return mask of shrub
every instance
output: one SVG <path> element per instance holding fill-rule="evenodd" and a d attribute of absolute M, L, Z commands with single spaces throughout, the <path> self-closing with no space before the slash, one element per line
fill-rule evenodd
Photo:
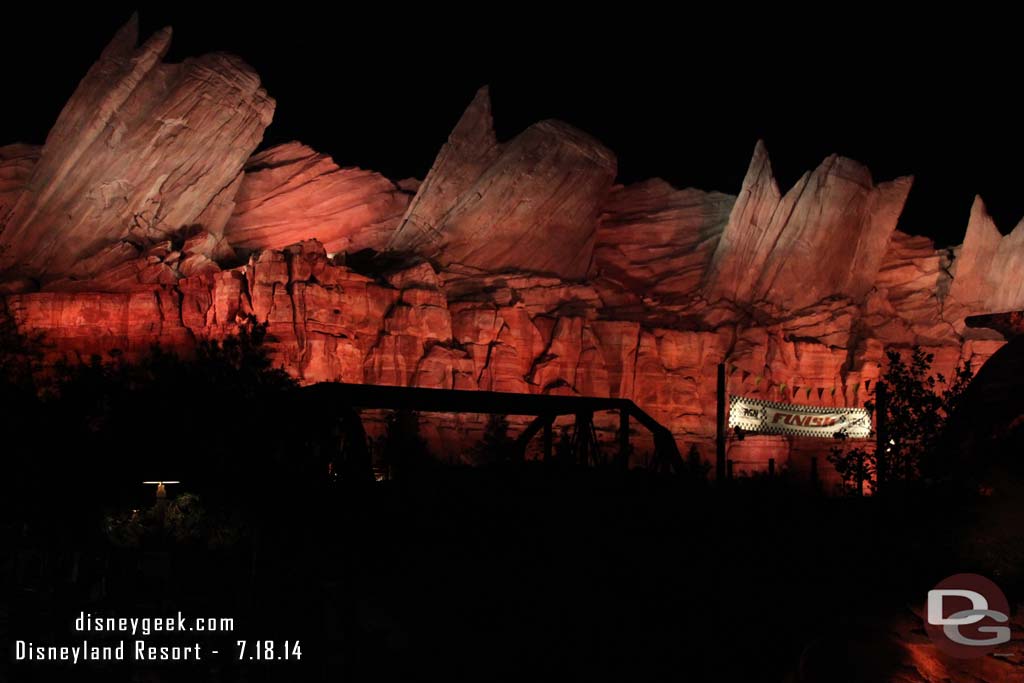
<path fill-rule="evenodd" d="M 881 379 L 887 387 L 886 429 L 889 439 L 884 456 L 884 485 L 903 484 L 923 480 L 930 482 L 950 476 L 948 464 L 939 457 L 938 445 L 943 437 L 948 419 L 957 407 L 973 375 L 970 361 L 958 366 L 953 377 L 948 380 L 940 373 L 931 373 L 934 356 L 915 346 L 907 360 L 897 351 L 887 350 L 888 365 Z M 847 486 L 856 492 L 862 483 L 873 487 L 877 485 L 879 463 L 875 452 L 862 447 L 848 448 L 837 446 L 832 448 L 828 458 Z M 870 410 L 877 408 L 873 400 L 864 405 Z M 844 431 L 836 435 L 839 440 L 847 439 Z"/>

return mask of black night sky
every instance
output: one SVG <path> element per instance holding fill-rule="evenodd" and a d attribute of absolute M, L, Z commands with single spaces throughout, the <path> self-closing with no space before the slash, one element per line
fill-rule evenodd
<path fill-rule="evenodd" d="M 69 245 L 93 263 L 80 271 L 42 261 L 34 282 L 12 268 L 0 288 L 0 661 L 0 681 L 159 682 L 603 680 L 750 683 L 925 680 L 1015 681 L 1024 667 L 1024 336 L 1013 313 L 978 322 L 1017 336 L 1001 348 L 988 332 L 955 333 L 964 314 L 989 311 L 988 281 L 968 276 L 964 294 L 922 303 L 916 286 L 851 307 L 853 283 L 811 277 L 806 301 L 696 301 L 670 282 L 646 295 L 615 270 L 595 292 L 511 265 L 477 278 L 472 259 L 454 259 L 433 288 L 414 260 L 351 254 L 334 261 L 308 244 L 218 275 L 203 257 L 220 255 L 205 234 L 190 231 L 92 278 L 92 269 L 123 255 L 82 238 L 92 221 L 67 221 Z M 975 195 L 981 195 L 1004 235 L 1024 218 L 1024 47 L 1018 18 L 987 15 L 978 3 L 959 3 L 945 16 L 935 3 L 906 17 L 862 3 L 762 4 L 588 3 L 563 12 L 553 3 L 321 3 L 285 1 L 118 3 L 17 0 L 0 9 L 0 143 L 42 143 L 62 107 L 109 40 L 137 8 L 143 37 L 173 25 L 170 62 L 224 50 L 252 64 L 278 106 L 262 147 L 298 139 L 341 164 L 377 170 L 394 180 L 423 176 L 477 88 L 490 84 L 499 139 L 508 139 L 539 119 L 558 118 L 590 133 L 618 154 L 621 183 L 661 176 L 676 186 L 738 193 L 757 139 L 764 139 L 782 190 L 834 152 L 861 161 L 881 180 L 916 175 L 899 228 L 949 247 L 962 241 Z M 818 440 L 725 427 L 730 393 L 817 405 L 776 405 L 775 422 L 854 404 L 874 411 L 871 438 Z M 934 588 L 983 590 L 992 623 L 1011 621 L 1013 641 L 945 631 L 930 605 Z M 39 661 L 23 652 L 113 645 L 125 641 L 128 661 Z M 138 617 L 172 621 L 179 617 L 234 620 L 222 633 L 134 632 Z M 52 201 L 14 227 L 45 230 L 14 253 L 51 255 L 59 207 Z M 140 643 L 150 648 L 201 644 L 208 656 L 178 663 L 132 658 Z M 133 623 L 131 635 L 75 629 L 78 614 Z M 137 234 L 156 235 L 161 223 L 142 210 Z M 997 268 L 1000 284 L 1016 292 L 1013 274 Z M 469 224 L 499 200 L 461 214 Z M 832 286 L 845 297 L 809 304 Z M 164 494 L 144 484 L 167 476 Z M 790 279 L 789 260 L 770 282 Z M 637 283 L 662 273 L 645 265 Z"/>
<path fill-rule="evenodd" d="M 429 3 L 411 13 L 396 5 L 360 14 L 345 5 L 330 13 L 286 2 L 271 10 L 255 3 L 220 11 L 211 5 L 161 4 L 138 7 L 145 36 L 168 23 L 176 29 L 170 60 L 218 50 L 239 54 L 256 68 L 279 107 L 264 145 L 296 139 L 333 156 L 339 164 L 373 168 L 394 179 L 425 174 L 435 153 L 478 86 L 491 83 L 499 137 L 508 138 L 539 118 L 561 118 L 597 136 L 618 154 L 622 182 L 660 175 L 676 185 L 737 192 L 756 138 L 764 138 L 783 189 L 834 151 L 869 164 L 877 181 L 908 173 L 917 176 L 900 228 L 948 244 L 961 242 L 974 194 L 981 194 L 1004 234 L 1024 216 L 1024 130 L 1019 102 L 1021 50 L 1001 35 L 998 18 L 915 16 L 897 20 L 892 14 L 845 16 L 838 9 L 814 26 L 803 16 L 755 16 L 737 7 L 717 15 L 660 10 L 609 13 L 595 5 L 558 17 L 552 7 L 502 6 L 462 10 Z M 0 142 L 40 142 L 74 86 L 134 6 L 28 9 L 9 14 L 0 50 L 5 78 Z"/>

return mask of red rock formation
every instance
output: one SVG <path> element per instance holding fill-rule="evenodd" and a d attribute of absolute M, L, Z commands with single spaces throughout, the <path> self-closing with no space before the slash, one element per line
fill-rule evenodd
<path fill-rule="evenodd" d="M 272 117 L 274 103 L 260 86 L 258 75 L 237 58 L 217 53 L 172 65 L 160 62 L 170 45 L 171 29 L 161 30 L 138 48 L 138 19 L 134 18 L 115 36 L 73 94 L 54 125 L 23 192 L 0 226 L 0 270 L 45 281 L 68 275 L 76 265 L 122 239 L 144 246 L 173 237 L 184 227 L 200 224 L 210 233 L 220 236 L 242 166 L 259 142 Z M 109 259 L 101 259 L 96 265 L 110 265 Z M 95 270 L 80 275 L 97 275 Z"/>
<path fill-rule="evenodd" d="M 390 248 L 399 251 L 415 252 L 432 247 L 436 239 L 433 234 L 457 201 L 498 157 L 500 150 L 494 131 L 489 90 L 486 86 L 478 91 L 439 152 L 427 176 L 417 189 L 417 193 L 390 241 Z"/>
<path fill-rule="evenodd" d="M 3 224 L 4 216 L 13 209 L 14 205 L 24 189 L 40 154 L 40 147 L 33 145 L 17 144 L 0 147 L 0 225 Z"/>
<path fill-rule="evenodd" d="M 234 254 L 223 238 L 218 238 L 201 229 L 192 229 L 179 247 L 169 239 L 153 245 L 144 251 L 127 241 L 116 242 L 89 258 L 78 261 L 65 277 L 46 283 L 42 289 L 54 291 L 89 291 L 110 292 L 133 291 L 155 284 L 173 285 L 183 278 L 210 272 L 219 272 L 220 268 L 213 258 L 228 258 Z"/>
<path fill-rule="evenodd" d="M 955 333 L 953 325 L 942 317 L 943 300 L 950 285 L 948 269 L 949 256 L 947 252 L 936 250 L 931 241 L 922 237 L 913 237 L 895 230 L 888 250 L 883 259 L 875 285 L 875 289 L 869 296 L 865 320 L 874 331 L 891 342 L 932 344 L 941 343 Z"/>
<path fill-rule="evenodd" d="M 605 204 L 597 230 L 592 277 L 605 277 L 639 296 L 676 297 L 690 295 L 698 290 L 718 240 L 733 208 L 735 198 L 721 193 L 707 193 L 693 189 L 677 190 L 659 178 L 626 187 L 613 188 Z"/>
<path fill-rule="evenodd" d="M 225 228 L 225 235 L 234 247 L 248 249 L 279 249 L 307 239 L 318 239 L 330 253 L 359 251 L 367 248 L 383 250 L 408 205 L 409 197 L 390 181 L 379 174 L 355 168 L 339 168 L 330 157 L 315 152 L 307 146 L 294 142 L 275 147 L 253 156 L 246 165 L 245 174 L 235 199 L 235 210 Z"/>
<path fill-rule="evenodd" d="M 415 252 L 445 266 L 483 272 L 522 271 L 553 274 L 570 280 L 584 277 L 590 267 L 596 219 L 603 197 L 615 179 L 616 157 L 596 140 L 559 121 L 538 122 L 504 145 L 495 143 L 486 88 L 481 90 L 465 113 L 423 183 L 388 246 L 391 250 Z"/>
<path fill-rule="evenodd" d="M 977 197 L 973 205 L 964 242 L 952 266 L 953 281 L 949 293 L 949 308 L 957 312 L 964 310 L 994 312 L 1024 309 L 1024 278 L 1019 277 L 1024 270 L 1024 220 L 1009 235 L 1002 236 L 988 212 L 981 198 Z"/>
<path fill-rule="evenodd" d="M 22 327 L 45 334 L 50 359 L 86 360 L 93 354 L 109 359 L 111 353 L 121 352 L 131 359 L 147 352 L 154 343 L 173 350 L 190 348 L 194 338 L 181 322 L 181 305 L 177 292 L 171 287 L 153 287 L 147 290 L 118 293 L 96 292 L 42 292 L 7 296 L 8 308 Z"/>
<path fill-rule="evenodd" d="M 836 156 L 828 157 L 814 172 L 804 175 L 785 196 L 780 196 L 764 146 L 759 142 L 729 221 L 717 245 L 705 285 L 708 298 L 743 303 L 761 302 L 785 310 L 795 310 L 833 296 L 859 300 L 870 291 L 910 188 L 910 177 L 875 186 L 868 170 L 856 162 Z"/>
<path fill-rule="evenodd" d="M 345 168 L 297 143 L 272 148 L 243 163 L 269 120 L 272 104 L 246 66 L 224 55 L 160 66 L 168 35 L 162 32 L 136 51 L 133 24 L 118 35 L 68 103 L 37 163 L 32 147 L 0 147 L 0 207 L 10 207 L 0 240 L 11 245 L 0 287 L 21 326 L 46 333 L 51 357 L 78 357 L 118 349 L 133 357 L 155 343 L 186 350 L 199 338 L 224 336 L 245 316 L 268 322 L 275 359 L 303 382 L 334 380 L 433 387 L 616 396 L 633 399 L 685 442 L 698 443 L 708 456 L 714 427 L 716 365 L 727 362 L 729 392 L 807 404 L 863 405 L 880 373 L 887 349 L 924 344 L 946 376 L 966 358 L 978 366 L 1004 343 L 998 331 L 965 327 L 963 318 L 1018 302 L 1019 232 L 1001 238 L 978 203 L 963 248 L 937 251 L 929 240 L 894 231 L 910 179 L 876 185 L 863 165 L 832 156 L 783 196 L 777 188 L 764 147 L 757 146 L 739 197 L 671 187 L 659 179 L 613 189 L 614 157 L 598 143 L 563 123 L 540 122 L 504 145 L 495 140 L 487 90 L 479 91 L 421 184 L 402 181 L 415 196 L 401 215 L 408 195 L 378 174 Z M 794 439 L 755 436 L 729 446 L 752 469 L 793 452 L 795 470 L 805 470 L 817 445 Z M 374 278 L 359 274 L 327 254 L 385 245 L 391 250 L 426 257 Z M 437 441 L 458 448 L 458 434 L 479 433 L 479 421 L 449 417 L 428 422 Z M 235 249 L 252 250 L 246 265 L 220 271 Z M 43 279 L 42 288 L 17 276 L 23 272 Z M 72 207 L 71 218 L 57 216 L 58 207 Z"/>

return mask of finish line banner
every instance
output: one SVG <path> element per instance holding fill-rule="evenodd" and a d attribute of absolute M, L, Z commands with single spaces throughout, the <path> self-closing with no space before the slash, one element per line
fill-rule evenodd
<path fill-rule="evenodd" d="M 870 438 L 872 425 L 870 412 L 863 408 L 837 408 L 788 404 L 738 396 L 731 396 L 730 403 L 728 426 L 749 432 L 831 438 L 842 430 L 851 438 Z"/>

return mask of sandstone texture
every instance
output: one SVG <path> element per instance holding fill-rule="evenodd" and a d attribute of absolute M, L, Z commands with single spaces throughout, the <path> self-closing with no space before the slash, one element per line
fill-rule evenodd
<path fill-rule="evenodd" d="M 142 248 L 177 236 L 182 229 L 198 226 L 219 237 L 232 209 L 232 201 L 244 164 L 259 143 L 274 111 L 274 102 L 260 86 L 259 77 L 237 57 L 215 53 L 173 65 L 161 61 L 170 46 L 171 29 L 160 30 L 139 47 L 137 18 L 133 18 L 113 39 L 79 85 L 54 124 L 15 204 L 0 216 L 0 272 L 45 282 L 73 274 L 88 277 L 99 273 L 98 267 L 109 265 L 109 259 L 99 259 L 84 269 L 82 264 L 110 246 L 124 240 Z"/>
<path fill-rule="evenodd" d="M 503 145 L 494 138 L 488 90 L 481 89 L 437 158 L 388 245 L 391 250 L 416 252 L 443 266 L 483 272 L 524 271 L 555 275 L 568 279 L 580 279 L 588 273 L 594 245 L 594 226 L 603 200 L 615 178 L 617 163 L 614 155 L 596 140 L 560 121 L 543 121 L 534 125 Z"/>
<path fill-rule="evenodd" d="M 364 249 L 383 250 L 407 207 L 411 196 L 380 174 L 355 168 L 341 168 L 329 157 L 298 143 L 287 143 L 254 155 L 245 166 L 245 173 L 235 198 L 235 208 L 223 232 L 233 247 L 245 249 L 279 249 L 307 239 L 318 239 L 329 252 L 355 252 Z"/>
<path fill-rule="evenodd" d="M 20 144 L 11 144 L 0 148 L 0 220 L 11 211 L 27 184 L 29 178 L 40 154 L 39 146 Z"/>
<path fill-rule="evenodd" d="M 804 175 L 784 196 L 779 191 L 764 144 L 758 143 L 735 205 L 713 255 L 705 285 L 707 297 L 745 304 L 761 302 L 772 308 L 794 311 L 832 296 L 860 299 L 870 290 L 909 191 L 912 179 L 902 178 L 875 186 L 868 169 L 854 161 L 832 155 L 812 172 Z"/>
<path fill-rule="evenodd" d="M 254 153 L 275 107 L 250 69 L 233 56 L 209 55 L 174 65 L 161 63 L 171 33 L 163 30 L 138 47 L 134 22 L 118 34 L 72 96 L 42 149 L 18 144 L 0 148 L 0 290 L 22 328 L 46 333 L 51 358 L 82 358 L 118 350 L 132 358 L 155 344 L 186 351 L 199 339 L 230 335 L 244 319 L 268 322 L 275 360 L 304 383 L 333 380 L 424 387 L 628 397 L 674 432 L 683 451 L 692 443 L 710 458 L 714 431 L 716 365 L 727 363 L 729 392 L 802 404 L 859 406 L 869 399 L 889 349 L 924 345 L 947 377 L 964 360 L 979 367 L 1006 342 L 999 328 L 967 326 L 965 318 L 1024 308 L 1024 227 L 1002 237 L 978 199 L 962 246 L 944 249 L 895 229 L 912 179 L 876 182 L 864 165 L 832 155 L 785 192 L 777 186 L 766 146 L 758 142 L 738 196 L 673 186 L 659 179 L 617 186 L 615 155 L 588 135 L 556 120 L 537 123 L 506 142 L 496 140 L 488 89 L 478 91 L 423 180 L 392 181 L 372 171 L 340 167 L 328 156 L 295 142 Z M 781 437 L 754 437 L 730 445 L 730 454 L 752 472 L 789 453 L 791 468 L 804 472 L 828 444 Z M 481 424 L 451 416 L 431 421 L 432 439 L 451 450 L 466 449 L 463 437 Z M 378 258 L 355 262 L 352 253 L 378 251 Z M 611 420 L 601 423 L 603 438 L 613 439 Z"/>

